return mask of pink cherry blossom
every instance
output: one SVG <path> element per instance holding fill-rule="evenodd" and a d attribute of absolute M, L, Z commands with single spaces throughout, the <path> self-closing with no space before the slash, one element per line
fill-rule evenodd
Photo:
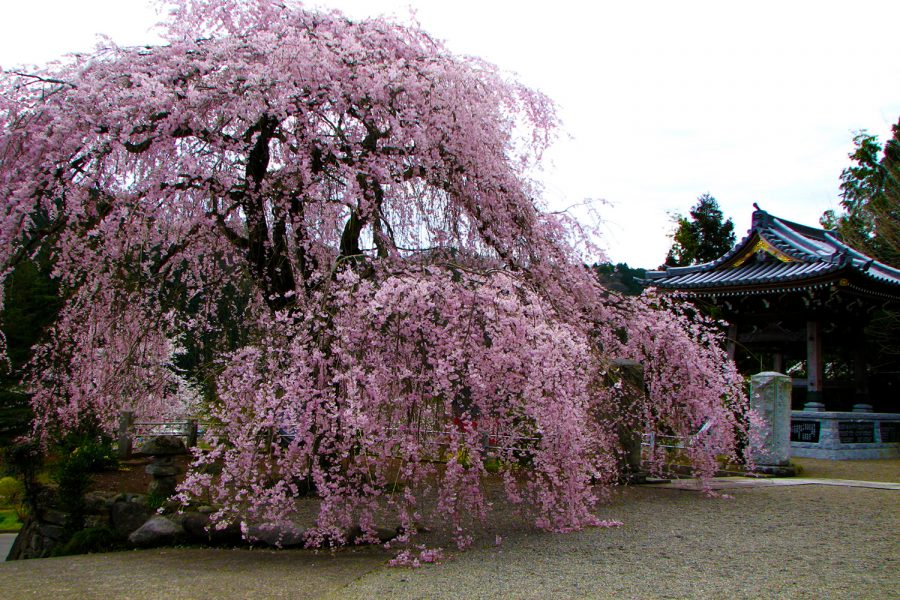
<path fill-rule="evenodd" d="M 527 507 L 537 525 L 559 532 L 615 524 L 595 517 L 596 504 L 617 478 L 621 429 L 688 436 L 709 420 L 714 425 L 686 450 L 698 475 L 710 477 L 721 455 L 738 461 L 738 439 L 746 434 L 747 400 L 740 377 L 724 354 L 718 326 L 674 301 L 659 297 L 623 298 L 601 288 L 583 265 L 585 238 L 572 220 L 545 212 L 530 174 L 554 136 L 557 120 L 551 101 L 480 60 L 455 55 L 422 30 L 381 19 L 353 21 L 336 12 L 318 12 L 267 1 L 184 0 L 173 3 L 164 46 L 127 48 L 110 45 L 34 71 L 0 73 L 0 258 L 2 277 L 40 248 L 48 249 L 66 302 L 58 321 L 36 353 L 31 376 L 37 435 L 46 438 L 91 416 L 112 432 L 123 408 L 151 418 L 194 411 L 209 422 L 209 451 L 199 452 L 179 497 L 214 502 L 216 522 L 284 522 L 291 518 L 298 494 L 313 486 L 322 501 L 311 545 L 345 544 L 348 529 L 358 525 L 371 540 L 386 507 L 408 541 L 424 519 L 439 519 L 451 525 L 460 548 L 472 543 L 472 525 L 491 514 L 483 486 L 487 461 L 498 464 L 508 498 Z M 613 358 L 632 358 L 645 364 L 648 394 L 628 402 L 604 379 Z M 205 359 L 189 369 L 179 366 L 188 346 Z M 441 556 L 423 552 L 402 561 L 431 562 Z"/>

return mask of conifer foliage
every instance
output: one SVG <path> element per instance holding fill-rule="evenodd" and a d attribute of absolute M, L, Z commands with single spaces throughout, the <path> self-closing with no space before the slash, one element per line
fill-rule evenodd
<path fill-rule="evenodd" d="M 710 262 L 718 258 L 731 249 L 735 242 L 734 225 L 730 218 L 726 220 L 715 198 L 707 193 L 698 197 L 697 202 L 691 209 L 689 218 L 679 215 L 673 217 L 678 226 L 672 235 L 673 243 L 666 257 L 665 266 L 685 266 Z"/>
<path fill-rule="evenodd" d="M 716 425 L 690 448 L 690 458 L 701 476 L 714 472 L 716 455 L 734 455 L 746 402 L 739 377 L 725 357 L 714 324 L 671 310 L 652 297 L 625 299 L 602 289 L 573 248 L 570 228 L 538 205 L 539 189 L 527 175 L 553 137 L 556 120 L 551 101 L 477 59 L 457 57 L 421 30 L 380 19 L 353 21 L 336 12 L 316 12 L 268 1 L 182 0 L 173 4 L 166 46 L 135 48 L 107 47 L 40 70 L 0 74 L 0 197 L 4 198 L 0 250 L 4 274 L 40 248 L 48 250 L 65 303 L 47 341 L 37 350 L 31 382 L 37 435 L 45 438 L 73 428 L 89 415 L 111 431 L 123 407 L 150 418 L 191 409 L 205 412 L 211 443 L 182 487 L 182 496 L 213 499 L 219 522 L 289 520 L 296 495 L 313 489 L 323 500 L 311 543 L 339 543 L 351 523 L 373 534 L 378 506 L 387 504 L 412 534 L 428 489 L 437 494 L 435 515 L 457 525 L 459 545 L 469 543 L 467 524 L 489 512 L 480 484 L 488 458 L 499 465 L 510 498 L 530 505 L 538 525 L 562 532 L 598 523 L 592 512 L 603 484 L 615 480 L 620 426 L 686 435 L 708 420 Z M 639 359 L 647 366 L 648 398 L 627 404 L 602 379 L 611 358 Z M 195 361 L 180 361 L 187 347 L 196 349 Z"/>
<path fill-rule="evenodd" d="M 821 220 L 824 227 L 838 230 L 847 242 L 883 262 L 895 267 L 900 266 L 900 122 L 892 126 L 893 136 L 882 147 L 877 137 L 864 131 L 858 132 L 853 139 L 854 151 L 848 155 L 855 163 L 841 172 L 841 213 L 837 214 L 832 210 L 825 211 Z"/>

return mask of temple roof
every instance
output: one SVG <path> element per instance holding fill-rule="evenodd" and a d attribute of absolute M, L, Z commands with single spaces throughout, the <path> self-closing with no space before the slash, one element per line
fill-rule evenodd
<path fill-rule="evenodd" d="M 668 267 L 664 270 L 647 272 L 646 278 L 651 286 L 664 290 L 682 290 L 689 293 L 714 294 L 730 292 L 749 293 L 779 289 L 783 291 L 816 287 L 836 281 L 857 291 L 900 297 L 900 271 L 873 259 L 847 245 L 836 231 L 819 229 L 784 220 L 758 209 L 753 214 L 751 227 L 747 235 L 728 252 L 717 260 L 704 264 L 682 267 Z"/>

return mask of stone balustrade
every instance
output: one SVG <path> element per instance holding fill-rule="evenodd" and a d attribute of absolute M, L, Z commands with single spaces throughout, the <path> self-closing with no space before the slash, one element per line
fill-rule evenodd
<path fill-rule="evenodd" d="M 835 460 L 895 458 L 900 457 L 900 414 L 864 412 L 867 406 L 859 404 L 853 412 L 824 411 L 821 406 L 809 402 L 804 410 L 791 412 L 790 444 L 792 456 Z"/>

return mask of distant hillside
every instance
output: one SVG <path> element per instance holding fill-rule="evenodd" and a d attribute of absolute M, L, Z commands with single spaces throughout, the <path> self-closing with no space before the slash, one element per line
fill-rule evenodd
<path fill-rule="evenodd" d="M 647 270 L 642 268 L 631 268 L 625 263 L 595 263 L 592 267 L 601 284 L 607 288 L 625 295 L 639 295 L 645 287 L 636 280 L 644 278 Z"/>

